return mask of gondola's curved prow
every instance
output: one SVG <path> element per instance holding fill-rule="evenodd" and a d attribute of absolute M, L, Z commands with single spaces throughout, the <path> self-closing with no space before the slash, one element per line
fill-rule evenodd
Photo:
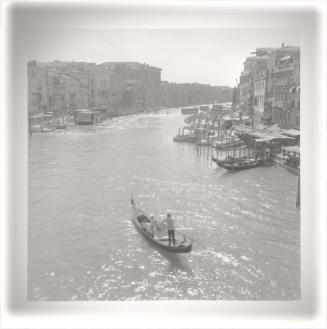
<path fill-rule="evenodd" d="M 147 240 L 165 250 L 170 252 L 177 253 L 189 253 L 192 249 L 192 240 L 179 232 L 175 232 L 176 245 L 169 245 L 168 238 L 166 237 L 160 238 L 156 237 L 153 233 L 148 231 L 142 223 L 149 221 L 149 217 L 145 214 L 143 210 L 139 208 L 137 208 L 132 193 L 131 198 L 132 222 L 137 229 Z"/>

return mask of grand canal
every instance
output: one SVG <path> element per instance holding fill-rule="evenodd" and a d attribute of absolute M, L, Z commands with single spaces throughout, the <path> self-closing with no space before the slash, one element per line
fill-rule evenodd
<path fill-rule="evenodd" d="M 184 118 L 177 108 L 150 114 L 142 114 L 117 118 L 92 126 L 73 126 L 66 130 L 33 135 L 29 140 L 28 299 L 33 300 L 143 300 L 176 299 L 283 300 L 300 299 L 300 211 L 295 206 L 297 177 L 283 168 L 271 166 L 230 173 L 210 162 L 210 154 L 192 144 L 176 144 L 171 139 L 182 125 Z M 194 243 L 191 254 L 171 254 L 152 248 L 136 230 L 130 220 L 131 216 L 129 204 L 131 191 L 138 204 L 157 217 L 171 211 L 180 231 L 194 237 L 200 244 Z"/>

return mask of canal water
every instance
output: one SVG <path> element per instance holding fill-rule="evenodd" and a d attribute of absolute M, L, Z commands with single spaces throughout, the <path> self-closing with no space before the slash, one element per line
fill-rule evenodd
<path fill-rule="evenodd" d="M 189 144 L 176 144 L 171 139 L 183 125 L 184 118 L 177 108 L 150 114 L 141 114 L 111 119 L 95 126 L 73 126 L 66 130 L 35 134 L 29 140 L 29 208 L 28 231 L 28 300 L 158 300 L 162 299 L 231 300 L 290 300 L 300 298 L 300 212 L 295 206 L 297 177 L 283 168 L 274 166 L 262 167 L 230 173 L 210 162 L 210 149 Z M 172 254 L 153 247 L 137 232 L 131 222 L 130 199 L 131 191 L 137 204 L 157 217 L 164 216 L 167 211 L 171 211 L 179 230 L 195 239 L 192 252 L 188 254 Z"/>

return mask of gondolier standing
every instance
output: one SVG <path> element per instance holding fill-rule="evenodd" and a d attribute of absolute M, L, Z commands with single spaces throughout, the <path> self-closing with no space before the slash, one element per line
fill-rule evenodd
<path fill-rule="evenodd" d="M 171 241 L 172 241 L 175 247 L 176 242 L 175 237 L 175 236 L 174 219 L 173 221 L 172 217 L 170 213 L 167 213 L 167 217 L 161 223 L 165 222 L 167 223 L 168 237 L 169 242 L 169 246 L 171 245 Z"/>

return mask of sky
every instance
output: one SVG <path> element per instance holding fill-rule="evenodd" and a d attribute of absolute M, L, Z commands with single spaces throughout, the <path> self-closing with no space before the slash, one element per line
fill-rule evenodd
<path fill-rule="evenodd" d="M 28 41 L 28 60 L 47 61 L 59 60 L 66 61 L 85 61 L 99 64 L 108 61 L 135 61 L 162 68 L 161 79 L 171 82 L 184 83 L 190 83 L 195 82 L 214 85 L 234 86 L 242 70 L 244 61 L 256 47 L 280 47 L 282 43 L 289 45 L 300 46 L 300 39 L 299 30 L 287 28 L 260 28 L 256 29 L 118 29 L 108 29 L 104 30 L 86 29 L 36 29 L 30 31 Z"/>

